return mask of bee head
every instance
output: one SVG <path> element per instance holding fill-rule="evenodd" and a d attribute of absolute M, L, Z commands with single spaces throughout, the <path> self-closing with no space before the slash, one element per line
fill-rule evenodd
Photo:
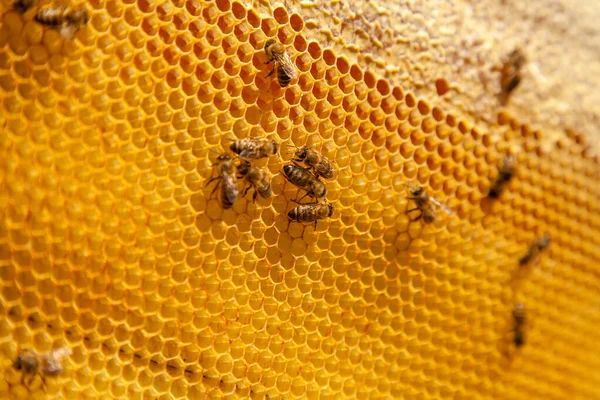
<path fill-rule="evenodd" d="M 217 161 L 227 161 L 231 160 L 231 158 L 229 154 L 222 154 L 217 157 Z"/>
<path fill-rule="evenodd" d="M 410 188 L 410 193 L 414 196 L 420 196 L 424 191 L 425 190 L 421 187 Z"/>
<path fill-rule="evenodd" d="M 35 357 L 36 356 L 34 351 L 30 349 L 24 349 L 19 352 L 18 358 L 14 361 L 13 366 L 16 370 L 21 370 L 23 369 L 28 370 L 36 367 L 37 361 Z"/>
<path fill-rule="evenodd" d="M 520 319 L 523 317 L 525 310 L 524 303 L 520 302 L 517 302 L 514 307 L 513 314 L 515 319 Z"/>
<path fill-rule="evenodd" d="M 238 173 L 245 176 L 248 172 L 250 168 L 251 165 L 250 162 L 242 160 L 242 162 L 237 167 Z"/>
<path fill-rule="evenodd" d="M 16 370 L 20 370 L 23 368 L 24 360 L 25 362 L 24 357 L 23 355 L 19 355 L 15 361 L 14 361 L 13 366 Z"/>
<path fill-rule="evenodd" d="M 274 150 L 274 154 L 277 154 L 279 151 L 279 147 L 280 147 L 279 143 L 275 140 L 272 140 L 273 150 Z"/>
<path fill-rule="evenodd" d="M 334 209 L 333 205 L 332 203 L 328 203 L 328 207 L 329 211 L 328 216 L 331 217 L 333 213 Z"/>
<path fill-rule="evenodd" d="M 520 48 L 517 48 L 510 53 L 509 57 L 513 64 L 518 68 L 522 67 L 525 64 L 526 60 L 525 56 L 523 52 Z"/>
<path fill-rule="evenodd" d="M 299 147 L 295 154 L 298 158 L 302 159 L 306 158 L 309 148 L 308 146 L 301 146 L 303 147 Z"/>
<path fill-rule="evenodd" d="M 264 50 L 267 51 L 268 49 L 268 48 L 276 43 L 276 40 L 272 39 L 270 39 L 265 43 Z"/>

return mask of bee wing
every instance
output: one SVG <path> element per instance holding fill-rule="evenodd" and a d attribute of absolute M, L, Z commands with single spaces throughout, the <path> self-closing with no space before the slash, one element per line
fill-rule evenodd
<path fill-rule="evenodd" d="M 275 55 L 274 57 L 280 68 L 282 68 L 286 75 L 292 79 L 298 78 L 297 70 L 288 54 L 284 52 L 283 54 L 279 55 Z"/>
<path fill-rule="evenodd" d="M 77 33 L 77 28 L 70 24 L 66 24 L 66 23 L 61 26 L 60 31 L 62 37 L 66 40 L 71 40 L 74 38 L 76 31 Z"/>
<path fill-rule="evenodd" d="M 430 196 L 430 201 L 435 205 L 441 209 L 445 212 L 450 215 L 454 214 L 452 210 L 446 205 L 440 202 L 436 199 Z"/>
<path fill-rule="evenodd" d="M 68 347 L 63 347 L 61 348 L 55 349 L 51 351 L 48 353 L 50 357 L 50 358 L 61 359 L 69 356 L 72 354 L 72 350 Z"/>
<path fill-rule="evenodd" d="M 224 175 L 222 184 L 225 186 L 223 187 L 231 190 L 222 189 L 222 195 L 225 196 L 227 201 L 232 204 L 237 200 L 238 194 L 238 185 L 234 175 Z"/>
<path fill-rule="evenodd" d="M 250 143 L 245 149 L 241 151 L 239 155 L 241 159 L 246 160 L 251 160 L 256 159 L 259 155 L 259 150 L 260 146 L 255 143 Z"/>

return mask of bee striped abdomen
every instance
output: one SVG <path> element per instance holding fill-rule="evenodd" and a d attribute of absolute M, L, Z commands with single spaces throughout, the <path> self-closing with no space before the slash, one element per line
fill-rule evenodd
<path fill-rule="evenodd" d="M 55 27 L 63 24 L 64 20 L 64 9 L 46 9 L 38 12 L 35 17 L 35 20 L 39 23 L 43 25 Z"/>
<path fill-rule="evenodd" d="M 277 73 L 278 81 L 281 87 L 285 87 L 289 85 L 291 80 L 291 77 L 286 73 L 284 69 L 278 66 L 277 69 Z"/>
<path fill-rule="evenodd" d="M 232 207 L 237 199 L 238 195 L 238 186 L 234 176 L 224 173 L 221 184 L 221 201 L 223 208 L 227 209 Z"/>
<path fill-rule="evenodd" d="M 272 189 L 270 184 L 271 183 L 267 181 L 257 186 L 257 189 L 259 193 L 263 198 L 267 198 L 271 196 L 272 194 Z"/>
<path fill-rule="evenodd" d="M 310 222 L 315 221 L 318 217 L 317 213 L 315 208 L 309 207 L 299 206 L 289 211 L 288 216 L 291 219 L 298 222 Z"/>
<path fill-rule="evenodd" d="M 310 222 L 315 222 L 315 229 L 318 220 L 324 219 L 332 216 L 333 212 L 333 205 L 330 203 L 320 203 L 316 202 L 314 203 L 306 204 L 302 204 L 294 208 L 288 212 L 288 216 L 291 220 L 296 221 L 301 223 Z"/>

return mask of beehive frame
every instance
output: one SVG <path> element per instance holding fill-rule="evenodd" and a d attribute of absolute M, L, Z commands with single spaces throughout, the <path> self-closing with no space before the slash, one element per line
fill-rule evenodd
<path fill-rule="evenodd" d="M 304 16 L 315 4 L 269 4 L 238 1 L 90 1 L 91 22 L 71 41 L 63 41 L 57 32 L 34 23 L 31 11 L 22 16 L 3 3 L 0 36 L 0 281 L 0 398 L 46 398 L 215 399 L 220 398 L 595 399 L 600 382 L 597 327 L 599 199 L 599 159 L 585 137 L 577 134 L 553 140 L 499 108 L 497 118 L 478 127 L 467 117 L 421 98 L 391 79 L 314 39 Z M 268 136 L 289 144 L 314 146 L 337 165 L 337 179 L 328 182 L 329 196 L 336 213 L 316 227 L 290 222 L 286 216 L 298 191 L 278 174 L 287 154 L 261 162 L 273 175 L 274 196 L 269 200 L 240 199 L 226 212 L 204 187 L 216 151 L 226 151 L 230 138 Z M 20 384 L 20 374 L 11 367 L 20 345 L 42 352 L 65 345 L 73 349 L 62 376 L 41 387 L 38 380 L 28 388 Z M 421 185 L 454 211 L 429 225 L 409 220 L 406 182 Z M 299 79 L 284 90 L 267 74 L 263 43 L 273 37 L 285 44 L 299 71 Z M 504 155 L 514 154 L 518 171 L 499 201 L 485 199 Z M 515 300 L 524 301 L 528 308 L 527 345 L 517 352 L 511 345 L 511 313 Z M 553 239 L 550 247 L 530 269 L 519 268 L 518 261 L 532 240 L 547 231 Z"/>

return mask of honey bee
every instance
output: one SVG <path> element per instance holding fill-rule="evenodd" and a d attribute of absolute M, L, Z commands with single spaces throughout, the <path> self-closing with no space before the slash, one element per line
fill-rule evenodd
<path fill-rule="evenodd" d="M 254 202 L 259 194 L 262 198 L 269 198 L 272 194 L 272 190 L 268 174 L 265 170 L 251 166 L 250 162 L 242 160 L 241 164 L 236 168 L 239 174 L 238 178 L 244 178 L 248 184 L 243 194 L 244 198 L 250 188 L 254 187 L 255 190 L 253 196 Z"/>
<path fill-rule="evenodd" d="M 269 77 L 277 70 L 278 81 L 281 87 L 285 87 L 289 85 L 290 81 L 298 77 L 297 71 L 290 58 L 286 52 L 282 44 L 276 42 L 276 40 L 270 39 L 265 44 L 264 48 L 268 61 L 264 64 L 268 64 L 274 61 L 274 69 L 266 76 Z"/>
<path fill-rule="evenodd" d="M 424 222 L 428 224 L 434 221 L 436 217 L 436 208 L 438 207 L 445 211 L 446 213 L 451 214 L 451 210 L 446 206 L 438 201 L 427 193 L 425 189 L 421 187 L 410 187 L 409 189 L 411 196 L 407 199 L 415 201 L 416 207 L 407 211 L 407 213 L 414 211 L 420 211 L 419 216 L 412 221 L 417 221 L 422 218 Z"/>
<path fill-rule="evenodd" d="M 525 344 L 524 335 L 525 313 L 525 308 L 523 303 L 516 303 L 513 310 L 514 327 L 513 329 L 514 335 L 513 340 L 514 346 L 518 348 Z"/>
<path fill-rule="evenodd" d="M 219 182 L 212 191 L 211 196 L 221 186 L 221 203 L 224 209 L 228 209 L 232 207 L 238 196 L 238 185 L 235 176 L 234 166 L 231 160 L 231 156 L 227 154 L 222 154 L 217 157 L 217 162 L 212 165 L 217 167 L 218 175 L 215 177 L 210 179 L 205 186 L 207 186 L 212 182 L 219 179 Z"/>
<path fill-rule="evenodd" d="M 23 14 L 33 7 L 37 4 L 38 0 L 16 0 L 13 5 L 13 9 L 18 12 L 22 14 Z"/>
<path fill-rule="evenodd" d="M 316 151 L 307 146 L 298 147 L 294 146 L 290 147 L 297 147 L 297 151 L 293 154 L 297 157 L 291 161 L 303 162 L 313 170 L 315 177 L 319 177 L 320 176 L 326 179 L 331 179 L 334 174 L 334 168 L 331 162 L 325 157 Z"/>
<path fill-rule="evenodd" d="M 288 216 L 291 220 L 296 221 L 301 223 L 312 222 L 314 221 L 315 229 L 316 229 L 318 220 L 323 219 L 330 217 L 333 213 L 334 206 L 330 203 L 321 203 L 315 202 L 313 203 L 303 204 L 299 205 L 288 212 Z"/>
<path fill-rule="evenodd" d="M 541 251 L 548 247 L 550 242 L 550 238 L 548 234 L 546 234 L 534 241 L 530 247 L 525 255 L 519 261 L 520 265 L 525 265 L 538 258 Z"/>
<path fill-rule="evenodd" d="M 520 49 L 514 49 L 509 55 L 507 59 L 504 63 L 501 70 L 501 99 L 504 105 L 508 102 L 510 95 L 517 87 L 520 84 L 522 77 L 521 71 L 526 61 L 524 54 Z"/>
<path fill-rule="evenodd" d="M 230 146 L 230 150 L 239 155 L 242 160 L 247 161 L 255 160 L 266 157 L 272 156 L 278 153 L 279 149 L 279 143 L 275 140 L 263 138 L 247 138 L 245 139 L 235 140 Z"/>
<path fill-rule="evenodd" d="M 12 366 L 17 370 L 22 371 L 21 384 L 25 384 L 25 379 L 27 375 L 32 375 L 27 385 L 31 385 L 36 375 L 40 375 L 43 385 L 45 385 L 45 378 L 59 376 L 63 370 L 61 363 L 61 359 L 72 354 L 71 348 L 64 347 L 40 354 L 31 349 L 24 349 L 20 350 L 18 355 Z"/>
<path fill-rule="evenodd" d="M 490 197 L 496 199 L 502 194 L 505 188 L 508 183 L 513 177 L 515 172 L 514 161 L 514 157 L 510 156 L 504 157 L 504 159 L 498 175 L 491 188 L 488 195 Z"/>
<path fill-rule="evenodd" d="M 73 39 L 78 30 L 89 22 L 89 13 L 84 9 L 73 10 L 66 7 L 59 7 L 57 8 L 48 8 L 41 10 L 36 14 L 35 19 L 38 23 L 54 28 L 60 29 L 61 36 L 66 40 Z"/>
<path fill-rule="evenodd" d="M 308 170 L 295 164 L 286 164 L 281 172 L 288 181 L 294 185 L 306 191 L 306 193 L 301 199 L 307 196 L 318 198 L 322 198 L 325 197 L 327 193 L 327 186 L 317 178 Z"/>

